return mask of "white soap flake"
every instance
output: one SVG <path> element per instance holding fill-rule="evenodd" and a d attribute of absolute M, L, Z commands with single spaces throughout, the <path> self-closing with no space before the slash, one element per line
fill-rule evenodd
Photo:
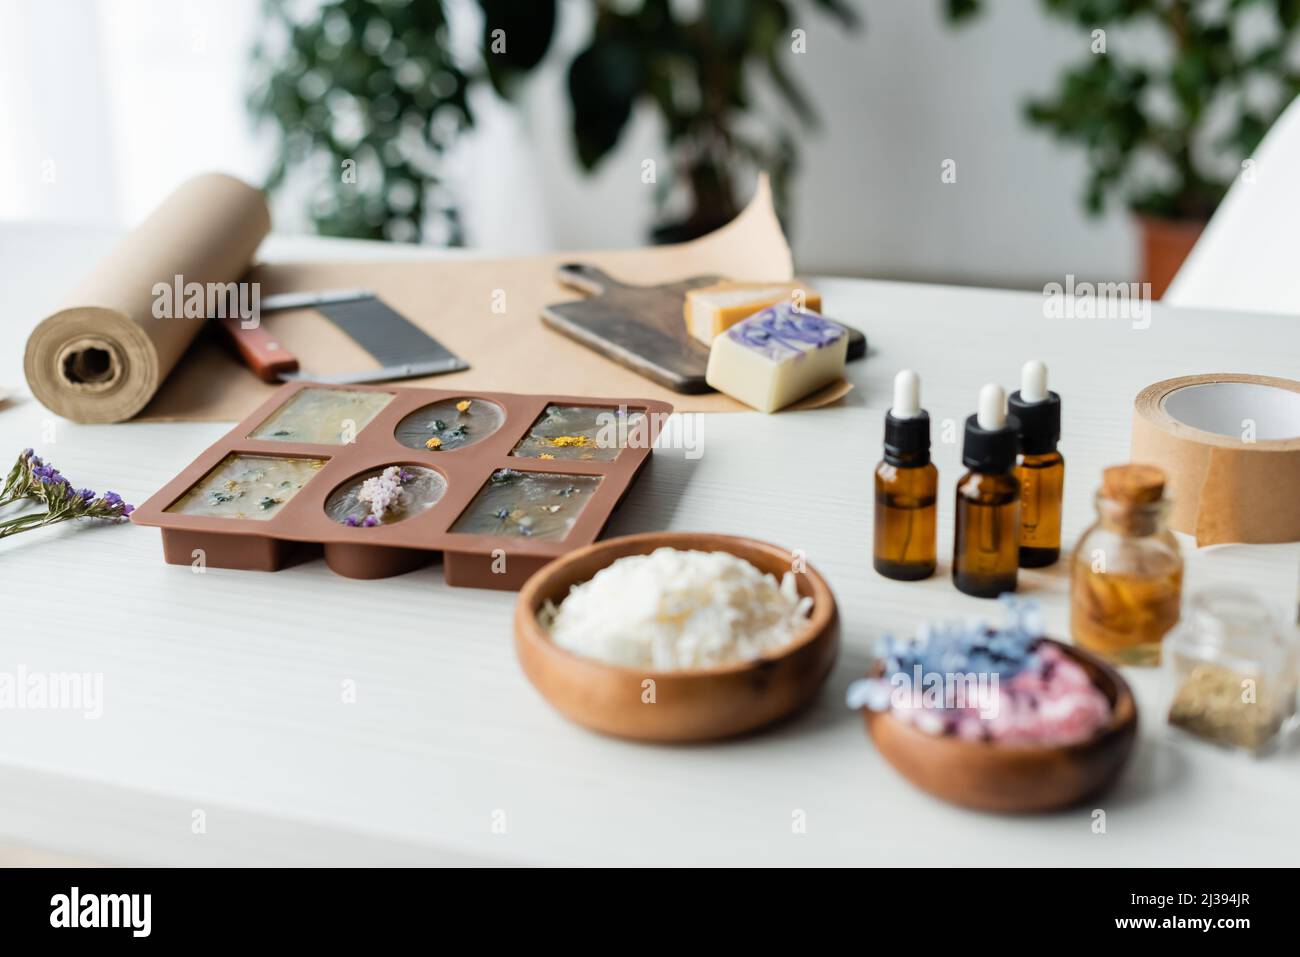
<path fill-rule="evenodd" d="M 762 657 L 790 643 L 807 622 L 812 600 L 798 595 L 793 573 L 787 572 L 781 581 L 730 553 L 660 548 L 647 555 L 622 557 L 597 573 L 590 581 L 574 586 L 558 608 L 548 604 L 541 617 L 556 645 L 578 654 L 619 665 L 665 671 L 699 669 L 738 663 Z"/>

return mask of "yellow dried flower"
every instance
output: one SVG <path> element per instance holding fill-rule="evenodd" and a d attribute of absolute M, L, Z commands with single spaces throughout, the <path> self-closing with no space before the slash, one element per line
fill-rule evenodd
<path fill-rule="evenodd" d="M 440 448 L 442 444 L 442 440 L 436 436 L 426 440 L 425 447 L 431 450 L 436 450 Z"/>
<path fill-rule="evenodd" d="M 587 436 L 579 435 L 565 435 L 552 437 L 548 440 L 551 445 L 555 447 L 584 447 L 589 444 L 589 440 Z"/>
<path fill-rule="evenodd" d="M 466 399 L 457 403 L 456 407 L 459 412 L 464 413 L 471 407 L 471 400 Z"/>
<path fill-rule="evenodd" d="M 555 456 L 549 453 L 542 453 L 537 457 L 542 460 L 554 460 Z"/>

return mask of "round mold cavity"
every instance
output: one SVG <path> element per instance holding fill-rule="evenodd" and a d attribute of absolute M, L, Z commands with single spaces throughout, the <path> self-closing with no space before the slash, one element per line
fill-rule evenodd
<path fill-rule="evenodd" d="M 344 577 L 363 580 L 373 580 L 401 575 L 425 566 L 434 561 L 438 553 L 419 549 L 335 542 L 324 544 L 322 549 L 323 557 L 328 567 L 335 573 Z"/>
<path fill-rule="evenodd" d="M 409 464 L 401 464 L 373 469 L 354 475 L 337 486 L 326 498 L 324 508 L 326 515 L 339 524 L 360 527 L 370 527 L 394 524 L 425 512 L 442 498 L 448 487 L 447 479 L 439 472 L 427 467 Z M 383 511 L 382 517 L 375 517 L 370 498 L 363 490 L 366 482 L 372 479 L 380 479 L 388 469 L 399 469 L 396 478 L 397 493 L 395 502 Z M 383 492 L 382 486 L 374 491 Z"/>
<path fill-rule="evenodd" d="M 505 422 L 505 410 L 494 402 L 472 396 L 462 396 L 441 400 L 422 407 L 404 417 L 394 430 L 395 439 L 406 447 L 423 451 L 449 452 L 475 444 L 494 434 Z"/>

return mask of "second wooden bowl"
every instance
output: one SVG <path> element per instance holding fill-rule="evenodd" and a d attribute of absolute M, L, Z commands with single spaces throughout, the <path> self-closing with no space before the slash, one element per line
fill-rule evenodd
<path fill-rule="evenodd" d="M 866 727 L 877 749 L 896 770 L 918 787 L 943 800 L 974 809 L 1006 813 L 1047 811 L 1075 805 L 1112 785 L 1131 753 L 1137 730 L 1137 708 L 1131 689 L 1117 670 L 1082 649 L 1052 641 L 1061 651 L 1081 665 L 1112 704 L 1111 720 L 1089 740 L 1069 745 L 1006 745 L 929 734 L 887 712 L 864 711 Z"/>
<path fill-rule="evenodd" d="M 515 616 L 515 647 L 525 674 L 546 700 L 568 718 L 595 731 L 621 737 L 658 742 L 691 742 L 739 735 L 791 715 L 808 704 L 824 682 L 838 654 L 839 627 L 836 603 L 828 585 L 811 566 L 795 575 L 799 593 L 813 599 L 809 621 L 792 642 L 772 656 L 729 666 L 695 670 L 659 671 L 614 665 L 575 654 L 557 646 L 537 618 L 546 601 L 559 605 L 572 586 L 586 581 L 618 558 L 649 553 L 660 547 L 728 552 L 779 578 L 795 566 L 795 557 L 786 550 L 757 541 L 718 534 L 655 532 L 601 541 L 552 562 L 531 577 L 519 594 Z"/>

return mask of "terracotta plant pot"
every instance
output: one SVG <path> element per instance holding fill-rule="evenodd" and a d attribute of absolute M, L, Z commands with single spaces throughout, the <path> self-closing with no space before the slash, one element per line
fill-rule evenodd
<path fill-rule="evenodd" d="M 1151 283 L 1151 294 L 1154 300 L 1161 298 L 1207 225 L 1205 221 L 1195 220 L 1170 220 L 1138 214 L 1136 218 L 1141 235 L 1143 263 L 1142 281 Z"/>

